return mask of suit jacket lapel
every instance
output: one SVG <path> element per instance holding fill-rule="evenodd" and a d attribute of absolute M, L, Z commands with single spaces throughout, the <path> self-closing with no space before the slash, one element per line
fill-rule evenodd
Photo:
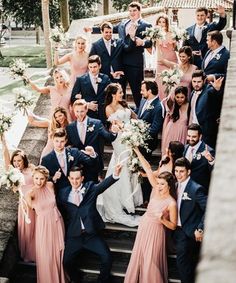
<path fill-rule="evenodd" d="M 90 76 L 91 75 L 87 74 L 87 79 L 86 79 L 88 87 L 90 88 L 90 93 L 91 91 L 94 95 L 95 97 L 96 95 L 96 94 L 93 86 L 91 81 Z"/>
<path fill-rule="evenodd" d="M 53 168 L 57 171 L 59 169 L 60 169 L 61 169 L 61 167 L 57 158 L 57 156 L 55 152 L 55 150 L 53 150 L 52 153 L 52 160 L 51 158 L 52 163 L 53 164 L 51 164 Z M 61 171 L 63 173 L 62 169 Z M 55 168 L 59 168 L 58 169 L 57 169 Z"/>
<path fill-rule="evenodd" d="M 90 136 L 91 136 L 91 133 L 93 136 L 93 132 L 95 128 L 95 127 L 90 118 L 88 116 L 87 119 L 87 126 L 86 130 L 85 145 L 86 145 L 88 144 Z"/>
<path fill-rule="evenodd" d="M 100 78 L 101 80 L 101 82 L 98 83 L 97 94 L 98 97 L 101 93 L 101 89 L 103 84 L 104 84 L 103 80 L 102 80 L 102 77 L 99 72 L 98 78 Z"/>
<path fill-rule="evenodd" d="M 139 109 L 138 112 L 138 116 L 140 119 L 143 114 L 141 115 L 143 107 L 146 101 L 145 99 L 142 99 L 140 103 Z"/>
<path fill-rule="evenodd" d="M 77 127 L 77 121 L 74 121 L 72 127 L 73 127 L 72 131 L 74 134 L 75 135 L 74 138 L 75 141 L 78 141 L 78 144 L 84 145 L 83 144 L 80 139 Z M 76 142 L 75 144 L 77 144 Z"/>

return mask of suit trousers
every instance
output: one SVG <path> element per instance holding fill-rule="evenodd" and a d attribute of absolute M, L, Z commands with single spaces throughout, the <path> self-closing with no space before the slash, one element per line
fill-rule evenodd
<path fill-rule="evenodd" d="M 143 66 L 141 67 L 137 67 L 126 65 L 124 67 L 125 80 L 126 78 L 126 84 L 129 83 L 136 106 L 138 108 L 142 97 L 141 92 L 141 82 L 143 81 L 144 77 L 144 71 Z"/>
<path fill-rule="evenodd" d="M 95 234 L 89 234 L 85 232 L 80 235 L 81 236 L 75 237 L 71 237 L 66 239 L 64 255 L 63 262 L 65 269 L 70 277 L 71 280 L 77 282 L 79 274 L 76 270 L 75 263 L 78 265 L 79 260 L 78 256 L 83 249 L 88 250 L 96 254 L 100 257 L 101 262 L 100 267 L 100 273 L 97 282 L 102 283 L 110 283 L 110 274 L 112 263 L 112 259 L 110 251 L 106 243 L 99 235 Z"/>
<path fill-rule="evenodd" d="M 177 266 L 179 273 L 181 281 L 181 283 L 194 283 L 195 272 L 196 266 L 198 262 L 200 247 L 200 243 L 195 241 L 195 239 L 187 236 L 181 227 L 177 227 L 177 228 L 174 235 L 176 245 L 177 261 Z"/>

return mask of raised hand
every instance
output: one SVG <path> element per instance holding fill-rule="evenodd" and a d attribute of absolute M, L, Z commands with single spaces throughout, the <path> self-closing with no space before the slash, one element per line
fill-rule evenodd
<path fill-rule="evenodd" d="M 91 146 L 87 146 L 86 145 L 85 150 L 80 150 L 87 155 L 92 156 L 96 156 L 96 154 L 93 147 Z"/>
<path fill-rule="evenodd" d="M 86 32 L 92 32 L 92 28 L 88 27 L 85 27 L 83 28 L 84 32 L 88 33 Z"/>
<path fill-rule="evenodd" d="M 214 158 L 209 151 L 207 143 L 205 146 L 205 150 L 200 154 L 203 156 L 210 162 L 211 162 L 215 159 Z"/>
<path fill-rule="evenodd" d="M 61 170 L 61 168 L 59 168 L 57 172 L 56 170 L 56 172 L 52 179 L 53 181 L 54 182 L 55 182 L 59 179 L 61 178 L 61 173 L 62 175 Z"/>
<path fill-rule="evenodd" d="M 212 82 L 211 80 L 210 84 L 218 91 L 219 91 L 222 85 L 222 83 L 224 79 L 224 77 L 219 77 L 217 80 L 214 76 L 214 81 Z"/>
<path fill-rule="evenodd" d="M 216 10 L 217 14 L 218 12 L 220 16 L 223 17 L 226 15 L 225 11 L 225 7 L 221 5 L 218 5 Z"/>

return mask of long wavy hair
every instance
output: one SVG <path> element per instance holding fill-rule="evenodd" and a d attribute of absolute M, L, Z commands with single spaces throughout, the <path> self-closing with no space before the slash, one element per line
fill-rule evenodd
<path fill-rule="evenodd" d="M 189 58 L 189 64 L 192 64 L 193 60 L 192 48 L 189 46 L 184 46 L 180 48 L 178 52 L 178 54 L 185 53 Z"/>
<path fill-rule="evenodd" d="M 169 191 L 171 196 L 175 199 L 177 199 L 175 184 L 176 180 L 174 175 L 171 173 L 167 171 L 163 171 L 165 172 L 160 173 L 157 178 L 162 179 L 164 179 L 167 183 L 169 187 Z"/>
<path fill-rule="evenodd" d="M 171 120 L 172 118 L 173 122 L 176 122 L 180 117 L 180 115 L 179 110 L 181 106 L 175 101 L 177 100 L 174 100 L 174 104 L 173 113 L 171 116 Z M 188 100 L 188 88 L 184 86 L 180 86 L 175 89 L 175 97 L 178 94 L 184 94 L 185 98 L 185 104 Z"/>
<path fill-rule="evenodd" d="M 118 83 L 111 83 L 106 87 L 105 92 L 105 104 L 104 102 L 105 106 L 104 109 L 109 105 L 111 104 L 113 99 L 113 95 L 115 95 L 119 89 L 122 89 L 120 84 Z M 126 101 L 124 100 L 123 100 L 118 103 L 124 107 L 124 108 L 128 108 L 128 105 Z"/>
<path fill-rule="evenodd" d="M 51 134 L 58 128 L 62 128 L 62 125 L 56 121 L 55 115 L 59 112 L 63 114 L 65 117 L 65 122 L 63 126 L 64 127 L 66 127 L 69 123 L 68 119 L 68 115 L 66 109 L 62 107 L 58 106 L 59 107 L 56 107 L 53 113 L 51 122 L 50 126 L 50 130 Z"/>
<path fill-rule="evenodd" d="M 158 25 L 158 21 L 162 18 L 165 20 L 166 24 L 166 31 L 169 32 L 170 31 L 169 28 L 169 18 L 167 14 L 163 13 L 159 13 L 157 16 L 156 23 L 156 25 Z"/>

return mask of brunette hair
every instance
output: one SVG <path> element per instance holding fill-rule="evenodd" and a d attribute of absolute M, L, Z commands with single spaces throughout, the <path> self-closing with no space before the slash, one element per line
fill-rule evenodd
<path fill-rule="evenodd" d="M 190 56 L 189 60 L 189 63 L 192 63 L 192 56 L 193 58 L 192 52 L 192 48 L 189 46 L 184 46 L 180 48 L 178 52 L 178 54 L 183 53 L 185 53 L 189 58 Z"/>
<path fill-rule="evenodd" d="M 197 70 L 192 73 L 192 78 L 199 77 L 201 77 L 204 81 L 206 78 L 206 76 L 204 72 L 202 71 L 204 70 Z"/>
<path fill-rule="evenodd" d="M 29 162 L 27 157 L 24 151 L 19 149 L 18 149 L 14 151 L 11 156 L 10 163 L 14 168 L 13 161 L 14 157 L 17 156 L 21 156 L 22 160 L 23 160 L 23 164 L 24 168 L 28 168 L 29 166 Z"/>
<path fill-rule="evenodd" d="M 67 138 L 67 134 L 65 129 L 61 128 L 58 128 L 54 130 L 52 134 L 52 138 L 60 137 L 64 137 Z"/>
<path fill-rule="evenodd" d="M 94 63 L 98 63 L 96 64 L 101 65 L 101 58 L 97 55 L 93 55 L 89 57 L 88 60 L 88 64 Z"/>
<path fill-rule="evenodd" d="M 157 178 L 162 179 L 164 179 L 167 183 L 169 187 L 170 194 L 175 200 L 176 198 L 176 193 L 175 184 L 176 180 L 173 174 L 167 171 L 163 171 L 165 172 L 160 173 Z"/>
<path fill-rule="evenodd" d="M 121 85 L 118 83 L 110 83 L 105 89 L 105 101 L 104 106 L 105 104 L 104 109 L 107 108 L 105 107 L 111 104 L 113 99 L 112 95 L 116 94 L 118 90 L 119 89 L 123 90 L 122 89 Z M 121 104 L 124 108 L 128 108 L 128 105 L 126 101 L 124 100 L 120 101 L 119 104 Z"/>
<path fill-rule="evenodd" d="M 208 9 L 205 7 L 199 7 L 196 9 L 196 13 L 199 12 L 204 12 L 207 16 L 208 14 Z"/>
<path fill-rule="evenodd" d="M 144 85 L 145 84 L 147 92 L 149 90 L 151 90 L 152 94 L 156 96 L 158 93 L 158 86 L 156 82 L 155 81 L 143 80 L 141 83 L 141 85 Z"/>
<path fill-rule="evenodd" d="M 105 28 L 111 29 L 112 31 L 113 27 L 112 24 L 109 22 L 106 21 L 104 22 L 100 25 L 100 30 L 103 32 Z"/>
<path fill-rule="evenodd" d="M 175 160 L 181 157 L 183 157 L 184 150 L 184 146 L 181 142 L 177 141 L 170 141 L 169 144 L 168 148 L 171 153 L 172 159 L 174 164 Z M 166 158 L 160 161 L 160 167 L 165 164 L 168 164 L 170 160 L 170 157 L 168 156 L 166 156 Z M 174 173 L 173 171 L 172 173 Z"/>
<path fill-rule="evenodd" d="M 173 122 L 176 122 L 179 118 L 180 117 L 179 110 L 181 106 L 179 106 L 176 102 L 175 100 L 174 103 L 173 114 L 171 116 L 171 120 L 172 118 Z M 184 86 L 178 86 L 175 90 L 175 95 L 179 94 L 181 94 L 179 93 L 184 94 L 185 98 L 185 102 L 187 102 L 188 98 L 188 88 Z"/>
<path fill-rule="evenodd" d="M 68 176 L 70 176 L 70 172 L 80 172 L 82 178 L 83 175 L 84 177 L 84 169 L 83 165 L 78 165 L 80 166 L 75 166 L 71 167 L 71 170 L 70 168 Z"/>
<path fill-rule="evenodd" d="M 65 117 L 65 121 L 64 126 L 67 126 L 69 123 L 68 119 L 68 115 L 66 109 L 62 107 L 59 106 L 55 108 L 52 116 L 52 122 L 51 120 L 50 130 L 52 131 L 56 129 L 56 128 L 60 128 L 63 126 L 59 124 L 56 120 L 55 115 L 59 112 L 61 112 Z"/>
<path fill-rule="evenodd" d="M 197 131 L 200 136 L 202 133 L 202 129 L 200 125 L 193 123 L 189 125 L 187 129 L 188 130 L 190 130 Z"/>
<path fill-rule="evenodd" d="M 187 170 L 191 170 L 191 164 L 187 158 L 183 157 L 182 157 L 180 158 L 179 158 L 175 161 L 174 166 L 175 167 L 183 167 Z"/>
<path fill-rule="evenodd" d="M 156 23 L 156 25 L 158 25 L 158 21 L 162 18 L 165 20 L 166 24 L 166 28 L 169 33 L 169 18 L 167 14 L 163 13 L 159 13 L 157 16 Z"/>
<path fill-rule="evenodd" d="M 140 11 L 141 11 L 142 5 L 138 2 L 134 1 L 132 2 L 128 5 L 129 6 L 127 7 L 136 8 Z"/>
<path fill-rule="evenodd" d="M 211 40 L 215 40 L 216 41 L 218 45 L 222 45 L 223 41 L 223 36 L 221 32 L 217 30 L 214 30 L 209 32 L 208 31 L 207 36 L 211 38 Z"/>

